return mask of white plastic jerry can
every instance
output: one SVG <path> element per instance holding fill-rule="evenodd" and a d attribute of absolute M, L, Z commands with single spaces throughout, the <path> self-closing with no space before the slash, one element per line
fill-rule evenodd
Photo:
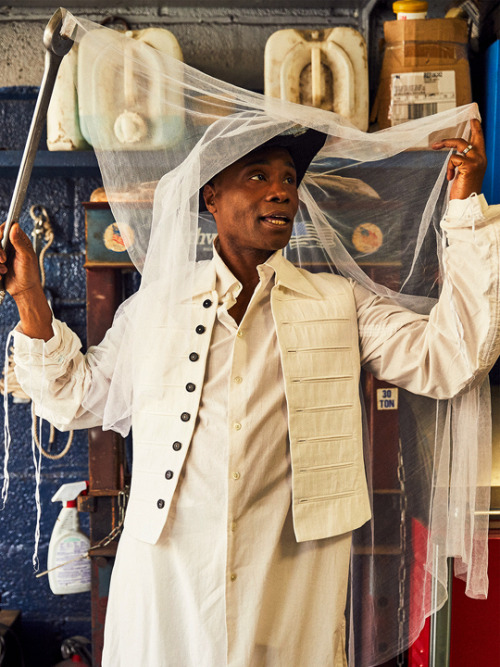
<path fill-rule="evenodd" d="M 286 29 L 275 32 L 267 41 L 265 51 L 265 94 L 285 100 L 334 112 L 350 120 L 355 126 L 364 131 L 368 130 L 369 108 L 369 99 L 367 54 L 366 43 L 361 33 L 351 27 L 336 27 L 331 29 L 319 30 L 304 30 Z"/>
<path fill-rule="evenodd" d="M 78 45 L 74 44 L 72 48 L 61 62 L 52 94 L 47 114 L 47 146 L 50 151 L 65 151 L 84 150 L 89 148 L 89 144 L 85 140 L 80 130 L 76 86 L 78 51 Z"/>
<path fill-rule="evenodd" d="M 89 143 L 102 150 L 143 150 L 167 147 L 181 140 L 184 122 L 183 97 L 182 84 L 176 85 L 167 77 L 177 61 L 183 61 L 182 52 L 175 36 L 168 29 L 150 28 L 143 30 L 120 33 L 109 30 L 96 30 L 88 32 L 80 43 L 78 75 L 80 125 L 84 136 Z M 171 110 L 165 116 L 165 107 Z"/>

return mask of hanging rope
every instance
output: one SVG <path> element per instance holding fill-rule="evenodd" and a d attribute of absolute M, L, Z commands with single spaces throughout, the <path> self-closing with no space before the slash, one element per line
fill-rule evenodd
<path fill-rule="evenodd" d="M 66 444 L 62 451 L 57 454 L 52 454 L 44 449 L 39 439 L 37 432 L 37 416 L 34 409 L 34 404 L 32 404 L 32 410 L 33 430 L 34 440 L 37 447 L 42 454 L 42 455 L 51 460 L 57 460 L 63 458 L 69 451 L 73 441 L 74 431 L 69 431 L 67 443 Z M 50 427 L 49 440 L 49 445 L 52 445 L 55 439 L 55 427 L 49 423 Z"/>
<path fill-rule="evenodd" d="M 31 206 L 29 213 L 34 222 L 33 235 L 33 245 L 38 258 L 41 284 L 44 289 L 46 278 L 44 266 L 44 259 L 47 251 L 53 243 L 55 237 L 47 211 L 44 206 L 38 204 Z M 19 384 L 16 377 L 13 347 L 9 351 L 8 361 L 3 371 L 3 376 L 0 380 L 0 391 L 4 396 L 6 392 L 20 401 L 29 401 L 30 397 L 25 393 Z M 69 451 L 73 442 L 74 432 L 69 430 L 67 442 L 61 452 L 53 454 L 43 448 L 38 434 L 37 417 L 32 403 L 32 431 L 35 444 L 43 456 L 51 460 L 57 460 L 63 458 Z M 55 440 L 55 427 L 50 423 L 49 444 L 49 450 Z"/>

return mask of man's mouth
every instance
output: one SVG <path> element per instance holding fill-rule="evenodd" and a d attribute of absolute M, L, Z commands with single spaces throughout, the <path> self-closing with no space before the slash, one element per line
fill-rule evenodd
<path fill-rule="evenodd" d="M 284 226 L 290 222 L 290 218 L 284 215 L 277 215 L 271 214 L 273 215 L 263 216 L 262 215 L 261 220 L 277 226 Z"/>

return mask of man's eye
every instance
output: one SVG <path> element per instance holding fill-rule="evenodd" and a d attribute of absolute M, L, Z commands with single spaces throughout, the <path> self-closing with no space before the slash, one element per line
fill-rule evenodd
<path fill-rule="evenodd" d="M 251 176 L 251 180 L 259 180 L 261 181 L 266 179 L 262 173 L 258 173 Z"/>
<path fill-rule="evenodd" d="M 285 178 L 285 182 L 292 185 L 295 184 L 295 177 L 291 176 Z"/>

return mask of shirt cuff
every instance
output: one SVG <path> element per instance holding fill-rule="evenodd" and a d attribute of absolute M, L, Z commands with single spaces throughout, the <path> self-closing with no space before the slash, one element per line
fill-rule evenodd
<path fill-rule="evenodd" d="M 37 357 L 42 358 L 49 359 L 57 364 L 62 364 L 71 359 L 76 350 L 80 349 L 81 343 L 77 335 L 69 329 L 65 323 L 53 318 L 52 323 L 53 336 L 46 342 L 42 339 L 31 338 L 25 335 L 20 329 L 20 323 L 15 328 L 13 334 L 14 342 L 15 356 L 20 362 L 29 360 L 34 361 Z"/>
<path fill-rule="evenodd" d="M 489 207 L 483 194 L 472 194 L 466 199 L 453 199 L 449 201 L 447 209 L 442 221 L 441 225 L 443 229 L 451 229 L 468 227 L 472 227 L 485 221 L 487 212 Z"/>

